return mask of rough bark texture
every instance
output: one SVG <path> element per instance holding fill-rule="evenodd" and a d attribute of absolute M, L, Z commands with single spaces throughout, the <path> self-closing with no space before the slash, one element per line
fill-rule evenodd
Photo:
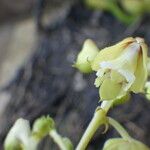
<path fill-rule="evenodd" d="M 55 23 L 57 27 L 55 29 L 53 24 L 49 26 L 49 30 L 42 30 L 39 34 L 39 40 L 36 47 L 37 50 L 33 56 L 23 68 L 21 68 L 17 77 L 4 91 L 11 93 L 11 99 L 4 112 L 1 120 L 0 135 L 1 150 L 2 148 L 2 144 L 5 136 L 11 126 L 17 118 L 22 117 L 28 119 L 32 122 L 39 116 L 48 114 L 54 118 L 56 122 L 59 131 L 62 135 L 67 136 L 76 144 L 79 140 L 93 114 L 94 110 L 98 104 L 98 91 L 93 85 L 95 74 L 87 75 L 83 75 L 75 69 L 71 67 L 75 59 L 76 55 L 81 48 L 81 46 L 86 38 L 90 38 L 94 40 L 100 48 L 110 45 L 128 36 L 143 36 L 148 44 L 150 41 L 150 32 L 149 28 L 150 24 L 150 17 L 146 17 L 137 23 L 127 27 L 122 24 L 109 14 L 96 11 L 91 11 L 84 7 L 80 2 L 72 6 L 62 21 L 57 25 L 57 20 Z M 126 127 L 134 137 L 142 141 L 150 146 L 150 119 L 149 115 L 150 111 L 150 103 L 140 95 L 133 95 L 130 101 L 123 106 L 120 106 L 111 111 L 111 115 L 125 125 Z M 118 135 L 113 130 L 109 130 L 106 135 L 102 135 L 98 132 L 88 148 L 92 150 L 100 149 L 107 138 Z M 53 144 L 49 145 L 49 139 L 45 139 L 42 143 L 42 150 L 57 149 Z"/>

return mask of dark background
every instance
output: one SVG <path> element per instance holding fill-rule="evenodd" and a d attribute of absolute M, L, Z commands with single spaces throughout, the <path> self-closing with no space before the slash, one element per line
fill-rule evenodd
<path fill-rule="evenodd" d="M 85 7 L 82 1 L 68 0 L 12 0 L 1 0 L 0 3 L 0 58 L 0 149 L 4 149 L 2 147 L 5 136 L 17 118 L 22 117 L 31 120 L 31 125 L 37 117 L 48 114 L 54 118 L 56 122 L 58 130 L 63 136 L 68 136 L 73 142 L 76 145 L 93 115 L 95 109 L 98 105 L 98 90 L 93 86 L 95 74 L 85 75 L 81 74 L 75 69 L 71 67 L 85 39 L 90 38 L 95 41 L 99 48 L 103 48 L 121 40 L 128 36 L 139 36 L 145 38 L 146 43 L 150 46 L 150 16 L 146 15 L 137 22 L 127 26 L 120 22 L 113 16 L 107 12 L 91 10 Z M 111 111 L 109 115 L 122 122 L 132 136 L 150 146 L 150 102 L 144 98 L 144 95 L 136 95 L 132 94 L 131 100 L 124 105 L 118 106 Z M 118 135 L 112 128 L 105 135 L 101 135 L 101 131 L 97 131 L 88 149 L 93 150 L 101 149 L 105 140 L 111 137 L 117 137 Z M 40 145 L 39 149 L 45 150 L 52 149 L 59 149 L 51 142 L 49 138 L 45 138 Z"/>

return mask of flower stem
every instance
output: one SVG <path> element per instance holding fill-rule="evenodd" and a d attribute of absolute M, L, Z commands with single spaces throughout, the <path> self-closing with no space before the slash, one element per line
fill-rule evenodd
<path fill-rule="evenodd" d="M 101 103 L 101 107 L 104 111 L 105 109 L 106 114 L 112 106 L 114 101 L 112 100 L 110 101 L 104 101 Z"/>
<path fill-rule="evenodd" d="M 137 19 L 137 16 L 127 15 L 124 11 L 120 9 L 117 3 L 113 1 L 114 2 L 110 2 L 110 4 L 109 8 L 112 14 L 118 18 L 120 20 L 126 24 L 130 24 Z"/>
<path fill-rule="evenodd" d="M 63 138 L 59 135 L 55 129 L 51 130 L 49 134 L 54 141 L 59 147 L 61 150 L 67 150 L 67 148 L 63 141 Z"/>
<path fill-rule="evenodd" d="M 79 143 L 76 149 L 77 150 L 85 150 L 88 144 L 97 130 L 101 125 L 106 124 L 107 120 L 106 119 L 106 114 L 112 105 L 112 101 L 103 101 L 100 108 L 97 108 L 93 117 L 86 130 Z"/>
<path fill-rule="evenodd" d="M 122 138 L 127 139 L 131 139 L 130 135 L 128 133 L 121 124 L 114 119 L 110 117 L 107 117 L 110 125 L 112 125 L 118 132 L 122 137 Z"/>

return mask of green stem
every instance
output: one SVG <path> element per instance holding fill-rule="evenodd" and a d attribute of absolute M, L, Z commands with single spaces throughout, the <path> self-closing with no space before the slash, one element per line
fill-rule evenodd
<path fill-rule="evenodd" d="M 110 101 L 103 101 L 101 105 L 101 107 L 104 111 L 105 109 L 106 114 L 112 106 L 114 101 L 112 100 Z"/>
<path fill-rule="evenodd" d="M 56 130 L 54 129 L 55 130 L 51 130 L 49 134 L 50 134 L 51 137 L 54 141 L 59 147 L 61 150 L 67 150 L 66 146 L 63 141 L 62 137 L 58 134 Z"/>
<path fill-rule="evenodd" d="M 110 125 L 112 125 L 118 132 L 122 137 L 122 138 L 127 139 L 131 139 L 130 135 L 128 133 L 121 124 L 114 119 L 110 117 L 107 117 Z"/>
<path fill-rule="evenodd" d="M 36 150 L 38 147 L 38 145 L 40 141 L 39 139 L 32 137 L 28 140 L 33 144 L 31 146 L 28 142 L 26 145 L 23 145 L 21 144 L 22 147 L 21 150 L 23 149 L 24 150 Z M 19 147 L 19 149 L 19 150 L 21 149 Z M 17 149 L 17 150 L 18 150 L 18 149 Z"/>
<path fill-rule="evenodd" d="M 110 1 L 109 9 L 112 13 L 112 14 L 118 18 L 118 19 L 127 24 L 129 24 L 133 22 L 135 19 L 136 21 L 136 17 L 131 15 L 127 15 L 124 11 L 120 9 L 116 1 L 112 1 L 111 3 Z"/>
<path fill-rule="evenodd" d="M 85 150 L 90 141 L 95 133 L 99 127 L 107 122 L 106 118 L 106 114 L 112 105 L 112 101 L 104 101 L 103 103 L 102 101 L 101 108 L 97 108 L 97 110 L 96 110 L 94 115 L 86 130 L 79 143 L 76 149 L 77 150 Z"/>

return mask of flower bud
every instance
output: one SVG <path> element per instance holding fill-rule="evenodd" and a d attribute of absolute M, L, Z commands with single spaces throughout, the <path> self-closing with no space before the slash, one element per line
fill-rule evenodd
<path fill-rule="evenodd" d="M 145 13 L 145 0 L 121 0 L 122 5 L 125 10 L 129 13 L 135 15 L 139 15 L 143 14 L 144 11 Z"/>
<path fill-rule="evenodd" d="M 81 51 L 78 55 L 76 62 L 73 66 L 80 70 L 82 73 L 88 73 L 92 72 L 91 63 L 97 54 L 99 50 L 93 41 L 89 39 L 88 38 L 85 42 Z"/>
<path fill-rule="evenodd" d="M 106 142 L 104 145 L 103 150 L 150 150 L 147 146 L 140 142 L 136 140 L 132 139 L 127 140 L 122 138 L 113 138 L 115 139 L 111 139 L 107 141 Z"/>
<path fill-rule="evenodd" d="M 150 0 L 144 0 L 145 4 L 145 9 L 149 14 L 150 12 Z"/>
<path fill-rule="evenodd" d="M 145 83 L 147 79 L 147 47 L 143 39 L 139 38 L 128 38 L 112 46 L 108 47 L 100 51 L 97 55 L 92 62 L 91 66 L 94 71 L 97 71 L 96 75 L 97 75 L 95 82 L 96 87 L 99 87 L 99 91 L 101 100 L 110 100 L 119 99 L 124 96 L 131 91 L 135 93 L 143 92 Z"/>
<path fill-rule="evenodd" d="M 127 12 L 133 15 L 142 15 L 144 13 L 150 12 L 150 1 L 148 0 L 121 0 L 122 6 Z"/>
<path fill-rule="evenodd" d="M 53 119 L 48 116 L 46 117 L 42 117 L 38 119 L 34 122 L 32 132 L 34 136 L 40 139 L 41 139 L 47 135 L 48 133 L 49 135 L 50 130 L 54 129 L 55 128 L 55 124 L 53 120 Z"/>
<path fill-rule="evenodd" d="M 24 150 L 24 144 L 25 146 L 28 142 L 28 141 L 30 134 L 31 130 L 30 132 L 30 126 L 28 121 L 23 119 L 18 119 L 13 126 L 9 132 L 5 140 L 4 145 L 5 150 Z"/>
<path fill-rule="evenodd" d="M 114 15 L 117 19 L 126 24 L 129 24 L 133 22 L 136 18 L 136 16 L 131 15 L 125 12 L 120 6 L 120 1 L 116 0 L 84 0 L 86 5 L 90 8 L 98 10 L 102 10 L 107 11 Z"/>
<path fill-rule="evenodd" d="M 85 0 L 86 5 L 95 9 L 109 10 L 111 6 L 112 2 L 111 0 Z"/>

